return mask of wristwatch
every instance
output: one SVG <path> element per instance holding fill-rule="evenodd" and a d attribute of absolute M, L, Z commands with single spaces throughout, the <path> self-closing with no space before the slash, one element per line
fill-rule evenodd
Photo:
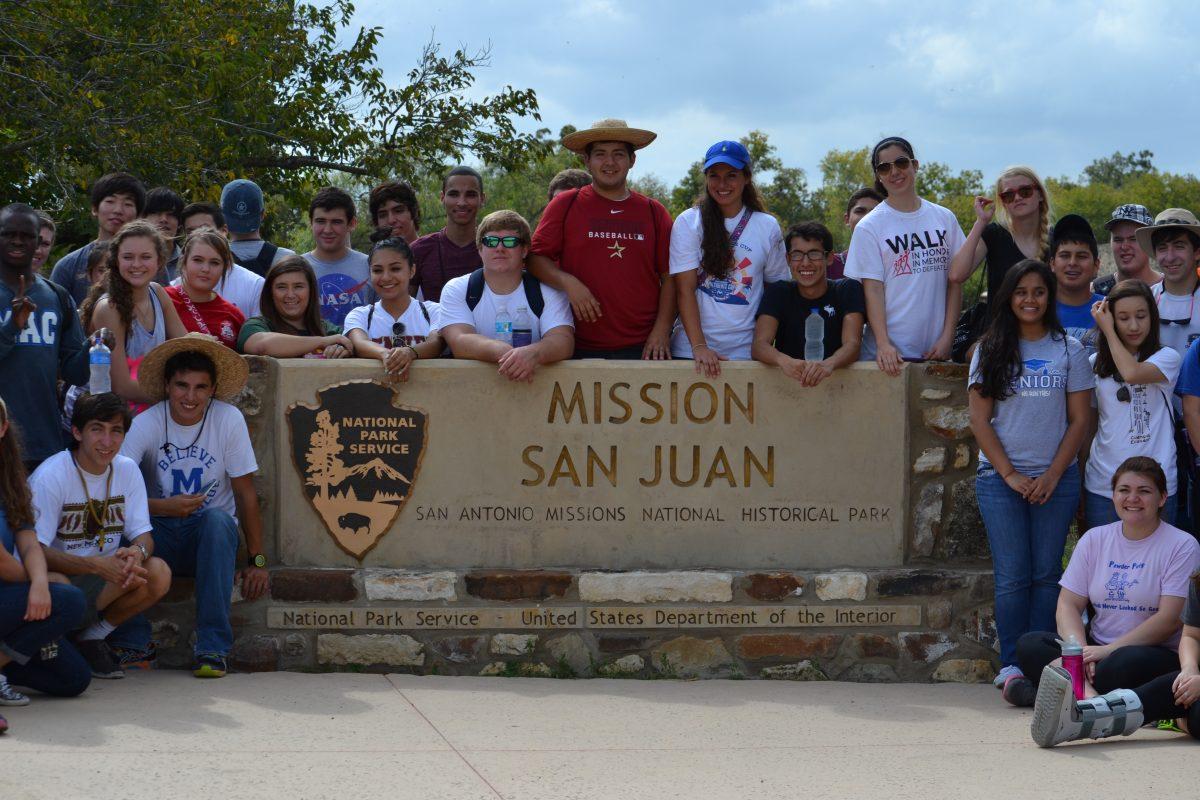
<path fill-rule="evenodd" d="M 140 551 L 143 557 L 143 563 L 149 559 L 149 554 L 147 550 L 143 545 L 139 543 L 135 543 L 135 547 Z"/>
<path fill-rule="evenodd" d="M 265 568 L 267 564 L 266 556 L 260 553 L 249 557 L 248 562 L 249 566 L 257 568 Z"/>

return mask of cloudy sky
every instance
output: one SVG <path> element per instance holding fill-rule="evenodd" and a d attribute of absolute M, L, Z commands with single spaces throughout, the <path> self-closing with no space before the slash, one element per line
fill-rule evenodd
<path fill-rule="evenodd" d="M 829 149 L 868 146 L 883 135 L 900 134 L 913 141 L 919 158 L 946 162 L 954 169 L 979 168 L 988 181 L 1010 163 L 1028 163 L 1044 174 L 1076 176 L 1089 161 L 1116 151 L 1152 150 L 1160 170 L 1200 173 L 1200 59 L 1200 5 L 1190 2 L 1111 2 L 1104 0 L 967 4 L 954 0 L 899 2 L 892 0 L 749 0 L 736 4 L 699 0 L 567 0 L 562 3 L 478 0 L 472 2 L 357 0 L 356 24 L 383 26 L 382 66 L 389 81 L 401 81 L 430 35 L 447 49 L 492 45 L 492 65 L 478 73 L 481 94 L 509 84 L 537 90 L 544 126 L 556 133 L 564 123 L 582 127 L 610 115 L 659 132 L 659 139 L 639 156 L 635 174 L 655 173 L 672 186 L 713 141 L 739 137 L 755 127 L 767 132 L 786 163 L 804 168 L 812 183 L 819 183 L 818 159 Z"/>

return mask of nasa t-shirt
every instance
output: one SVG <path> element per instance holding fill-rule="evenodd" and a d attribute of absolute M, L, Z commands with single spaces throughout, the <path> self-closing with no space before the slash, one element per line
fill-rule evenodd
<path fill-rule="evenodd" d="M 255 473 L 258 468 L 245 420 L 240 410 L 230 404 L 213 399 L 206 420 L 190 426 L 182 426 L 169 419 L 168 402 L 162 401 L 135 417 L 121 448 L 121 454 L 133 460 L 140 466 L 150 497 L 167 498 L 182 494 L 206 494 L 201 509 L 216 508 L 236 518 L 236 503 L 229 479 Z"/>
<path fill-rule="evenodd" d="M 1127 384 L 1128 398 L 1123 401 L 1117 396 L 1122 385 L 1112 377 L 1097 377 L 1096 382 L 1096 404 L 1099 411 L 1099 423 L 1086 465 L 1085 487 L 1089 492 L 1107 497 L 1111 495 L 1111 479 L 1118 466 L 1129 457 L 1148 456 L 1157 461 L 1166 472 L 1168 496 L 1175 494 L 1177 485 L 1176 450 L 1172 413 L 1168 406 L 1181 366 L 1181 358 L 1172 348 L 1164 346 L 1145 361 L 1162 371 L 1164 381 L 1152 384 Z M 1096 356 L 1092 355 L 1090 361 L 1094 365 Z"/>
<path fill-rule="evenodd" d="M 388 346 L 409 346 L 423 343 L 435 327 L 439 304 L 431 301 L 421 301 L 410 299 L 408 307 L 398 318 L 394 318 L 384 309 L 382 300 L 370 305 L 357 307 L 347 314 L 345 319 L 344 332 L 348 335 L 352 329 L 362 330 L 374 342 Z M 399 340 L 394 337 L 395 323 L 403 324 L 403 334 Z"/>
<path fill-rule="evenodd" d="M 313 250 L 302 255 L 313 268 L 317 279 L 321 315 L 326 321 L 343 328 L 345 318 L 349 311 L 356 307 L 374 302 L 376 296 L 370 284 L 369 258 L 366 254 L 351 250 L 340 259 L 332 262 L 320 260 Z"/>
<path fill-rule="evenodd" d="M 733 249 L 734 265 L 724 278 L 714 278 L 699 268 L 702 257 L 702 224 L 699 209 L 694 207 L 683 212 L 672 226 L 670 248 L 670 274 L 697 271 L 696 297 L 702 331 L 709 348 L 730 359 L 750 359 L 756 312 L 762 299 L 764 282 L 787 280 L 790 276 L 784 253 L 782 234 L 775 218 L 763 212 L 753 212 Z M 692 347 L 681 322 L 677 321 L 672 336 L 672 356 L 692 359 Z M 732 234 L 743 216 L 739 214 L 725 220 L 726 231 Z"/>
<path fill-rule="evenodd" d="M 151 530 L 145 486 L 136 463 L 118 454 L 111 463 L 112 475 L 110 484 L 108 470 L 98 475 L 76 469 L 71 451 L 61 451 L 43 462 L 30 478 L 36 516 L 35 530 L 40 543 L 74 556 L 87 557 L 112 555 L 121 546 L 122 538 L 131 541 Z M 80 473 L 88 485 L 85 492 Z"/>
<path fill-rule="evenodd" d="M 960 226 L 951 210 L 923 199 L 915 212 L 900 212 L 883 201 L 857 224 L 852 237 L 844 273 L 846 277 L 877 280 L 884 284 L 887 334 L 903 359 L 921 359 L 933 346 L 944 330 L 949 263 L 966 241 Z M 868 324 L 862 348 L 862 360 L 874 360 L 876 352 L 875 335 Z"/>
<path fill-rule="evenodd" d="M 1014 469 L 1026 476 L 1037 477 L 1049 467 L 1067 428 L 1067 393 L 1091 390 L 1095 382 L 1086 352 L 1078 340 L 1052 333 L 1036 341 L 1020 341 L 1020 349 L 1023 368 L 1011 387 L 1014 393 L 994 403 L 991 423 Z M 981 383 L 980 349 L 976 348 L 970 367 L 969 387 Z M 985 454 L 980 451 L 980 464 L 989 464 Z"/>

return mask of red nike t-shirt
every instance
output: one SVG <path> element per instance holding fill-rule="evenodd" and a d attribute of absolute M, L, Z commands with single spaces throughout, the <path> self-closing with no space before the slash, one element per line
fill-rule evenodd
<path fill-rule="evenodd" d="M 185 328 L 190 332 L 206 333 L 215 337 L 223 344 L 231 348 L 235 348 L 239 333 L 244 321 L 244 316 L 238 308 L 218 295 L 211 301 L 199 303 L 189 300 L 181 287 L 171 286 L 166 289 Z"/>
<path fill-rule="evenodd" d="M 662 203 L 635 192 L 623 201 L 613 201 L 599 196 L 590 185 L 578 190 L 559 193 L 548 205 L 533 236 L 531 252 L 557 262 L 560 268 L 583 282 L 599 302 L 603 315 L 594 323 L 576 319 L 576 347 L 586 350 L 609 350 L 643 345 L 657 317 L 661 278 L 668 274 L 672 219 Z"/>

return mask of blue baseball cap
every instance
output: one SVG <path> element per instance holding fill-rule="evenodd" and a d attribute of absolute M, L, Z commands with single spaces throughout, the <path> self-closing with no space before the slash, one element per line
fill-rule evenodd
<path fill-rule="evenodd" d="M 220 201 L 221 209 L 230 232 L 241 234 L 256 232 L 260 228 L 264 207 L 263 194 L 258 184 L 246 179 L 236 179 L 223 186 Z"/>
<path fill-rule="evenodd" d="M 740 142 L 732 141 L 721 141 L 712 145 L 706 152 L 703 169 L 707 170 L 714 165 L 720 163 L 727 164 L 737 169 L 744 169 L 750 164 L 751 160 L 749 152 Z"/>

